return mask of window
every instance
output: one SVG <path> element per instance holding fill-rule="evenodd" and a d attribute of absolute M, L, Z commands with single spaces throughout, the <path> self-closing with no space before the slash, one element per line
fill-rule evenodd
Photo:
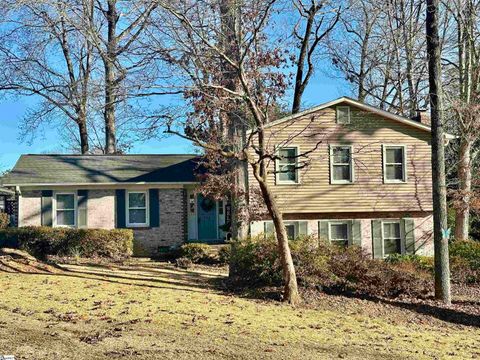
<path fill-rule="evenodd" d="M 341 246 L 346 246 L 348 245 L 349 235 L 348 223 L 344 222 L 332 222 L 330 223 L 329 224 L 329 239 L 332 244 L 335 244 Z"/>
<path fill-rule="evenodd" d="M 401 253 L 401 237 L 400 222 L 383 222 L 383 253 L 385 257 L 392 254 Z"/>
<path fill-rule="evenodd" d="M 277 162 L 277 183 L 283 184 L 286 183 L 298 183 L 297 161 L 298 149 L 295 147 L 291 147 L 289 148 L 282 148 L 278 150 L 278 155 L 280 158 Z"/>
<path fill-rule="evenodd" d="M 219 200 L 218 203 L 218 215 L 223 215 L 224 213 L 224 205 L 223 200 Z"/>
<path fill-rule="evenodd" d="M 348 106 L 337 106 L 336 109 L 336 119 L 338 124 L 349 124 L 350 122 L 350 107 Z"/>
<path fill-rule="evenodd" d="M 331 161 L 331 183 L 349 183 L 353 182 L 353 171 L 352 150 L 352 146 L 332 146 L 330 155 Z"/>
<path fill-rule="evenodd" d="M 293 240 L 297 237 L 296 234 L 296 228 L 294 223 L 289 223 L 291 224 L 286 224 L 285 227 L 287 235 L 288 240 Z"/>
<path fill-rule="evenodd" d="M 57 193 L 55 197 L 56 209 L 56 226 L 63 226 L 72 227 L 76 226 L 76 208 L 75 193 Z"/>
<path fill-rule="evenodd" d="M 383 156 L 384 160 L 384 182 L 406 182 L 406 155 L 405 146 L 384 146 L 384 152 Z"/>
<path fill-rule="evenodd" d="M 286 221 L 285 224 L 285 228 L 287 235 L 288 240 L 295 240 L 300 236 L 304 236 L 308 234 L 308 221 Z M 264 221 L 264 233 L 266 237 L 270 236 L 275 235 L 275 230 L 274 225 L 272 221 Z"/>
<path fill-rule="evenodd" d="M 131 191 L 133 192 L 128 192 L 127 203 L 127 226 L 148 226 L 148 199 L 147 192 L 144 191 L 140 192 L 135 192 Z"/>

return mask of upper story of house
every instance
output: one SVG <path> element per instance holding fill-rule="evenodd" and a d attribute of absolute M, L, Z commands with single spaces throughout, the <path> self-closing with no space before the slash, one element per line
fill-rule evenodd
<path fill-rule="evenodd" d="M 348 98 L 341 98 L 294 115 L 273 122 L 266 126 L 266 144 L 270 152 L 278 156 L 277 160 L 270 160 L 268 167 L 268 180 L 280 206 L 285 214 L 306 214 L 372 212 L 405 212 L 432 211 L 431 150 L 431 130 L 428 124 L 396 115 L 356 101 Z M 250 184 L 254 186 L 255 180 L 250 170 L 249 176 Z"/>

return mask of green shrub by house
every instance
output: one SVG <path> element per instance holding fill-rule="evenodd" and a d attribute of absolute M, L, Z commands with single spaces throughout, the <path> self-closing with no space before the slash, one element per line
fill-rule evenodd
<path fill-rule="evenodd" d="M 467 240 L 465 241 L 454 241 L 449 244 L 450 258 L 450 263 L 453 282 L 471 284 L 480 283 L 480 241 Z"/>
<path fill-rule="evenodd" d="M 188 259 L 195 264 L 203 263 L 207 263 L 214 260 L 211 253 L 211 249 L 209 245 L 202 243 L 188 243 L 190 244 L 185 244 L 180 247 L 179 256 L 180 257 Z"/>
<path fill-rule="evenodd" d="M 12 228 L 0 230 L 0 247 L 13 247 L 25 250 L 37 257 L 44 258 L 48 255 L 67 256 L 96 257 L 101 257 L 114 259 L 118 260 L 126 258 L 132 255 L 133 243 L 133 234 L 132 230 L 126 229 L 115 229 L 111 230 L 99 229 L 79 229 L 63 228 L 41 227 L 23 227 L 19 228 Z"/>

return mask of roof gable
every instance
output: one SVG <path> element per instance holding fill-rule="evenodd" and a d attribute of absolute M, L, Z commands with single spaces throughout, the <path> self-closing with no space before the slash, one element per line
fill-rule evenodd
<path fill-rule="evenodd" d="M 273 121 L 265 126 L 266 129 L 295 119 L 321 110 L 330 107 L 342 104 L 353 106 L 366 111 L 371 112 L 385 118 L 396 121 L 415 128 L 431 133 L 431 127 L 414 120 L 385 111 L 370 105 L 368 105 L 347 97 L 342 97 L 335 100 L 331 101 L 289 116 Z M 455 137 L 450 134 L 446 134 L 447 139 L 451 139 Z"/>

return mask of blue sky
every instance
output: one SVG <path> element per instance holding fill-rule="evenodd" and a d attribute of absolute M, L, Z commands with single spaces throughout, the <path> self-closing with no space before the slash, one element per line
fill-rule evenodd
<path fill-rule="evenodd" d="M 25 98 L 15 100 L 11 99 L 0 101 L 0 170 L 4 170 L 11 169 L 21 154 L 30 153 L 63 152 L 62 146 L 59 142 L 58 130 L 54 128 L 46 129 L 37 134 L 34 142 L 30 145 L 19 140 L 19 129 L 18 125 L 24 116 L 29 105 L 33 99 Z M 307 108 L 336 98 L 344 95 L 348 95 L 348 87 L 345 82 L 338 79 L 334 79 L 327 76 L 320 71 L 317 75 L 313 77 L 304 96 L 304 107 Z M 157 140 L 152 140 L 138 144 L 132 149 L 131 153 L 188 153 L 193 151 L 193 147 L 186 141 L 174 136 Z"/>

